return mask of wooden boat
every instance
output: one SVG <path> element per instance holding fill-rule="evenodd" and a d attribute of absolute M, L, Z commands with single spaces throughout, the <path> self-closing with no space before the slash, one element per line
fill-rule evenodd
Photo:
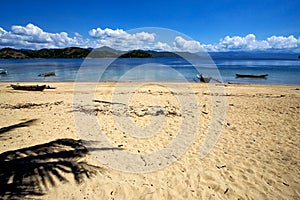
<path fill-rule="evenodd" d="M 52 72 L 48 72 L 40 74 L 37 76 L 43 77 L 56 76 L 55 72 L 53 70 Z"/>
<path fill-rule="evenodd" d="M 236 74 L 236 78 L 266 78 L 268 75 L 269 74 Z"/>
<path fill-rule="evenodd" d="M 8 74 L 8 73 L 6 69 L 0 69 L 0 73 L 1 75 L 5 75 Z"/>
<path fill-rule="evenodd" d="M 200 82 L 209 83 L 212 78 L 210 77 L 206 77 L 201 74 L 197 74 L 197 78 L 200 79 Z"/>
<path fill-rule="evenodd" d="M 34 91 L 43 91 L 46 87 L 46 85 L 17 85 L 11 84 L 11 87 L 15 90 L 19 90 Z"/>

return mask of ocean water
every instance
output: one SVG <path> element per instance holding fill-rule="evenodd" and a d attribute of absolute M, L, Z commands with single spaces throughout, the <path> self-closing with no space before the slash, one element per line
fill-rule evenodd
<path fill-rule="evenodd" d="M 26 81 L 35 82 L 82 81 L 137 81 L 150 82 L 154 81 L 193 82 L 199 81 L 195 75 L 201 73 L 223 82 L 240 83 L 265 84 L 277 84 L 300 85 L 300 60 L 294 59 L 260 59 L 254 58 L 240 59 L 232 59 L 216 58 L 212 60 L 201 58 L 203 59 L 163 58 L 131 58 L 115 59 L 102 58 L 98 59 L 20 59 L 0 60 L 0 67 L 8 71 L 8 75 L 0 75 L 0 82 L 24 82 Z M 235 73 L 246 74 L 268 74 L 267 79 L 239 78 L 235 77 Z M 57 76 L 46 77 L 46 79 L 37 75 L 54 70 Z"/>

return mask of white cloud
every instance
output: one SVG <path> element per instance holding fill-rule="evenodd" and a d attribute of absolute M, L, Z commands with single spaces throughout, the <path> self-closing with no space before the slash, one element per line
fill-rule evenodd
<path fill-rule="evenodd" d="M 177 36 L 173 42 L 174 50 L 178 51 L 182 51 L 197 52 L 202 51 L 203 49 L 200 44 L 200 42 L 193 40 L 186 40 L 180 36 Z"/>
<path fill-rule="evenodd" d="M 202 44 L 198 41 L 185 39 L 179 35 L 172 40 L 172 38 L 167 39 L 172 42 L 158 41 L 159 36 L 154 33 L 142 31 L 141 32 L 131 33 L 121 29 L 115 29 L 115 30 L 108 28 L 103 29 L 99 28 L 93 29 L 89 31 L 90 38 L 86 38 L 78 33 L 74 33 L 74 36 L 69 36 L 67 32 L 52 33 L 44 31 L 43 29 L 33 24 L 28 24 L 25 26 L 13 25 L 9 31 L 0 27 L 0 48 L 6 47 L 19 48 L 39 49 L 44 48 L 60 48 L 74 46 L 86 48 L 87 47 L 94 47 L 109 46 L 116 49 L 121 50 L 144 49 L 166 51 L 181 51 L 198 52 L 204 49 L 207 51 L 247 51 L 270 50 L 278 50 L 300 52 L 300 37 L 296 38 L 292 35 L 286 37 L 284 36 L 272 36 L 263 40 L 258 40 L 254 34 L 249 34 L 245 36 L 227 36 L 223 38 L 216 44 Z"/>
<path fill-rule="evenodd" d="M 96 28 L 98 29 L 93 29 L 89 31 L 90 36 L 92 36 L 96 41 L 96 43 L 97 47 L 102 46 L 109 46 L 120 50 L 141 49 L 149 49 L 151 44 L 153 43 L 155 39 L 155 33 L 141 32 L 131 34 L 121 29 L 111 30 L 113 29 L 105 28 L 106 29 Z"/>
<path fill-rule="evenodd" d="M 140 32 L 139 33 L 133 34 L 136 38 L 137 39 L 143 41 L 153 42 L 155 39 L 155 35 L 154 33 Z"/>
<path fill-rule="evenodd" d="M 300 38 L 297 39 L 293 36 L 283 37 L 285 36 L 274 36 L 270 37 L 265 40 L 257 40 L 255 35 L 253 34 L 249 34 L 244 37 L 238 36 L 232 36 L 234 37 L 227 36 L 220 40 L 219 43 L 215 44 L 211 44 L 203 45 L 206 50 L 209 51 L 250 51 L 271 50 L 288 50 L 295 51 L 300 49 Z"/>
<path fill-rule="evenodd" d="M 171 46 L 166 43 L 162 42 L 158 41 L 160 42 L 155 43 L 154 48 L 155 50 L 162 51 L 172 51 L 173 49 Z"/>
<path fill-rule="evenodd" d="M 14 25 L 11 29 L 12 29 L 12 33 L 19 35 L 28 35 L 26 36 L 35 35 L 45 35 L 44 31 L 40 28 L 32 24 L 27 24 L 29 25 L 24 26 L 26 27 Z"/>
<path fill-rule="evenodd" d="M 292 35 L 288 37 L 278 36 L 274 36 L 267 38 L 267 41 L 272 48 L 277 49 L 286 49 L 284 48 L 290 49 L 299 48 L 300 46 L 300 37 L 297 39 Z"/>
<path fill-rule="evenodd" d="M 0 29 L 0 36 L 1 36 L 7 33 L 7 31 L 5 31 L 1 26 Z"/>
<path fill-rule="evenodd" d="M 104 38 L 111 37 L 126 38 L 129 34 L 124 31 L 121 29 L 114 30 L 107 28 L 103 29 L 99 28 L 95 29 L 93 29 L 89 31 L 89 33 L 92 37 L 97 38 Z"/>
<path fill-rule="evenodd" d="M 69 37 L 68 33 L 64 32 L 56 33 L 51 33 L 43 31 L 42 29 L 32 24 L 29 24 L 25 26 L 12 26 L 11 31 L 7 31 L 0 27 L 0 47 L 26 48 L 34 49 L 47 48 L 56 48 L 63 47 L 76 46 L 87 47 L 88 40 L 85 40 L 77 34 L 73 37 Z"/>

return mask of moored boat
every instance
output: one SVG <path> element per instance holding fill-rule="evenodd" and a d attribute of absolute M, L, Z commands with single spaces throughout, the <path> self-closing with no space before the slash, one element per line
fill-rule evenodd
<path fill-rule="evenodd" d="M 269 74 L 236 74 L 236 78 L 266 78 L 268 75 Z"/>
<path fill-rule="evenodd" d="M 9 73 L 8 72 L 6 69 L 0 69 L 0 73 L 1 75 L 5 75 Z"/>
<path fill-rule="evenodd" d="M 52 72 L 48 72 L 40 74 L 37 76 L 43 77 L 56 76 L 55 72 L 53 70 Z"/>
<path fill-rule="evenodd" d="M 212 78 L 210 77 L 205 77 L 205 76 L 201 74 L 197 74 L 197 78 L 200 79 L 200 82 L 209 83 Z"/>
<path fill-rule="evenodd" d="M 11 87 L 15 90 L 19 90 L 34 91 L 43 91 L 46 87 L 46 85 L 17 85 L 11 84 Z"/>

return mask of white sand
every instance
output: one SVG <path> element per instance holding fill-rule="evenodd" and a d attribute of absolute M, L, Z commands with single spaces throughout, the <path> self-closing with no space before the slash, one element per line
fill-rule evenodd
<path fill-rule="evenodd" d="M 89 121 L 78 121 L 74 115 L 91 116 L 101 124 L 100 129 L 114 147 L 123 149 L 118 151 L 136 155 L 152 154 L 167 147 L 178 135 L 179 128 L 184 121 L 186 132 L 196 129 L 195 134 L 183 155 L 169 165 L 157 170 L 154 162 L 151 172 L 137 173 L 120 170 L 112 169 L 110 164 L 102 159 L 97 160 L 93 154 L 89 154 L 73 162 L 82 162 L 100 167 L 95 175 L 89 178 L 85 177 L 80 184 L 76 183 L 73 174 L 56 169 L 68 182 L 60 181 L 58 177 L 52 176 L 56 184 L 43 183 L 39 177 L 36 182 L 46 195 L 40 196 L 28 196 L 32 198 L 51 199 L 300 199 L 300 125 L 299 121 L 300 103 L 300 86 L 238 85 L 225 85 L 223 94 L 209 91 L 206 84 L 191 84 L 196 95 L 197 105 L 194 109 L 193 93 L 185 85 L 176 83 L 147 84 L 136 90 L 136 83 L 123 83 L 119 86 L 115 83 L 99 83 L 93 99 L 100 102 L 76 102 L 73 108 L 74 88 L 73 83 L 46 83 L 57 89 L 40 92 L 14 91 L 10 88 L 8 83 L 0 83 L 0 105 L 1 115 L 0 152 L 3 158 L 4 153 L 11 150 L 16 154 L 18 149 L 46 143 L 59 139 L 70 138 L 75 140 L 80 139 L 89 139 L 88 135 L 79 135 L 75 125 L 79 125 L 94 131 L 94 127 L 89 127 Z M 222 130 L 219 139 L 208 155 L 201 159 L 200 150 L 209 129 L 212 118 L 213 109 L 217 109 L 224 100 L 226 113 L 225 120 L 221 122 Z M 129 113 L 123 125 L 129 127 L 129 131 L 121 130 L 116 120 L 124 102 L 126 108 Z M 143 138 L 142 131 L 130 132 L 130 123 L 142 128 L 150 124 L 149 129 L 155 134 L 148 138 Z M 6 128 L 32 119 L 38 119 L 29 125 L 12 129 Z M 75 92 L 81 95 L 87 95 L 93 83 L 85 83 L 85 88 Z M 161 129 L 153 129 L 151 120 L 164 119 Z M 182 114 L 183 103 L 178 98 L 188 105 L 187 109 L 191 112 L 190 116 Z M 134 166 L 130 161 L 120 157 L 120 162 L 129 163 L 128 166 Z M 181 88 L 172 93 L 167 87 Z M 129 94 L 129 101 L 125 102 L 121 98 Z M 8 194 L 2 192 L 3 198 L 9 198 Z M 198 115 L 190 118 L 196 109 Z M 7 183 L 1 180 L 4 185 L 13 182 L 13 178 Z M 146 160 L 144 165 L 151 165 L 150 161 Z M 195 126 L 193 119 L 197 120 L 199 124 Z M 26 152 L 18 156 L 27 157 Z M 117 103 L 114 108 L 109 102 Z M 106 150 L 108 156 L 113 150 Z M 127 168 L 120 165 L 119 169 Z M 10 156 L 6 159 L 13 160 Z M 136 138 L 129 134 L 135 134 Z M 179 142 L 185 145 L 185 141 Z M 60 160 L 64 158 L 54 158 Z"/>

